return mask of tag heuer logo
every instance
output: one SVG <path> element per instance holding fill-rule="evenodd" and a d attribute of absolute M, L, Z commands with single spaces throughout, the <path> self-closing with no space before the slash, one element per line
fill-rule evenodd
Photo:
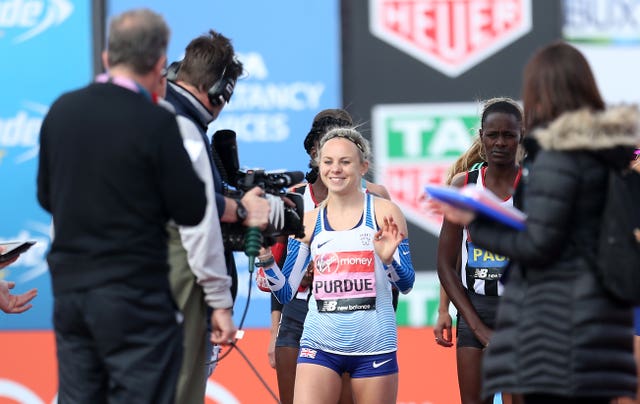
<path fill-rule="evenodd" d="M 369 9 L 370 29 L 373 35 L 428 65 L 451 77 L 456 77 L 529 32 L 532 26 L 530 0 L 369 0 Z"/>

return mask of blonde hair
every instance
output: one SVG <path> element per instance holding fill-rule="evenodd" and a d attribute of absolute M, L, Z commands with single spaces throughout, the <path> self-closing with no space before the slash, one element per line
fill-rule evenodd
<path fill-rule="evenodd" d="M 455 175 L 459 173 L 468 171 L 474 164 L 483 163 L 486 159 L 482 151 L 482 145 L 479 136 L 476 136 L 472 144 L 448 169 L 445 184 L 450 185 Z"/>
<path fill-rule="evenodd" d="M 326 143 L 328 141 L 335 138 L 343 138 L 352 142 L 357 148 L 361 162 L 368 162 L 370 158 L 371 152 L 369 141 L 361 135 L 362 134 L 353 128 L 335 128 L 330 130 L 320 139 L 319 146 L 321 150 Z M 318 160 L 321 153 L 318 153 Z"/>

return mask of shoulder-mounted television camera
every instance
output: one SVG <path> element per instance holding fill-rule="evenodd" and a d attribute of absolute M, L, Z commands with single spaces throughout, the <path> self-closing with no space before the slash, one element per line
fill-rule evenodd
<path fill-rule="evenodd" d="M 293 235 L 300 237 L 304 236 L 303 218 L 304 214 L 304 203 L 301 194 L 286 192 L 288 188 L 304 180 L 304 174 L 299 171 L 273 171 L 269 172 L 262 169 L 239 169 L 236 134 L 233 130 L 217 130 L 212 137 L 211 145 L 213 159 L 223 179 L 225 196 L 237 199 L 242 197 L 244 193 L 257 186 L 263 189 L 266 197 L 271 201 L 271 212 L 268 226 L 262 233 L 262 246 L 269 246 L 274 244 L 277 237 Z M 222 234 L 225 248 L 234 251 L 243 251 L 246 227 L 239 223 L 221 223 Z M 289 200 L 292 206 L 284 202 L 283 197 Z"/>

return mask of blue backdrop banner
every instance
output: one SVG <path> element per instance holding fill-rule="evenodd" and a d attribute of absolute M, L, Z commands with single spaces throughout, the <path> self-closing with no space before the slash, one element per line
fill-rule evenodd
<path fill-rule="evenodd" d="M 13 293 L 21 293 L 32 288 L 38 288 L 39 294 L 33 302 L 33 308 L 24 314 L 4 317 L 0 323 L 0 329 L 51 329 L 52 304 L 50 281 L 45 255 L 49 247 L 50 216 L 40 208 L 36 200 L 36 175 L 39 146 L 38 140 L 40 126 L 50 104 L 62 93 L 85 85 L 92 80 L 92 69 L 91 2 L 83 0 L 14 0 L 0 2 L 0 52 L 3 60 L 0 86 L 4 94 L 0 98 L 0 183 L 3 189 L 0 204 L 1 217 L 0 240 L 30 239 L 39 242 L 13 264 L 0 272 L 2 278 L 17 282 Z"/>
<path fill-rule="evenodd" d="M 214 29 L 231 38 L 247 73 L 239 82 L 233 99 L 210 130 L 231 129 L 237 132 L 240 165 L 249 168 L 306 170 L 308 160 L 302 145 L 314 115 L 321 109 L 340 107 L 339 12 L 337 0 L 283 1 L 275 3 L 256 0 L 240 0 L 232 2 L 214 2 L 202 0 L 168 1 L 113 0 L 107 2 L 107 18 L 130 8 L 149 7 L 162 14 L 170 25 L 172 36 L 169 51 L 169 60 L 178 60 L 190 39 Z M 39 128 L 50 104 L 62 93 L 88 84 L 92 79 L 92 49 L 91 2 L 76 0 L 0 0 L 0 51 L 4 61 L 0 84 L 4 94 L 0 99 L 0 181 L 4 190 L 0 205 L 2 216 L 0 240 L 31 239 L 39 242 L 13 265 L 0 272 L 0 276 L 17 283 L 15 294 L 36 287 L 39 292 L 32 309 L 18 316 L 7 316 L 0 324 L 0 329 L 51 329 L 52 299 L 49 274 L 45 258 L 50 243 L 51 217 L 40 208 L 36 200 L 36 178 Z M 251 306 L 245 322 L 246 327 L 264 327 L 269 325 L 268 294 L 252 289 Z M 235 316 L 240 316 L 248 295 L 248 275 L 246 258 L 239 253 L 240 287 Z"/>

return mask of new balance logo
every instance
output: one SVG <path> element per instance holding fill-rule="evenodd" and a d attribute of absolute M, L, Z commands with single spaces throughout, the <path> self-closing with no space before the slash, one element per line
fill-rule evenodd
<path fill-rule="evenodd" d="M 385 364 L 391 361 L 393 359 L 389 359 L 381 362 L 374 361 L 372 365 L 373 368 L 376 369 Z"/>
<path fill-rule="evenodd" d="M 333 300 L 335 301 L 323 301 L 323 304 L 321 309 L 320 310 L 320 311 L 325 312 L 331 312 L 336 311 L 337 305 L 337 301 Z"/>

